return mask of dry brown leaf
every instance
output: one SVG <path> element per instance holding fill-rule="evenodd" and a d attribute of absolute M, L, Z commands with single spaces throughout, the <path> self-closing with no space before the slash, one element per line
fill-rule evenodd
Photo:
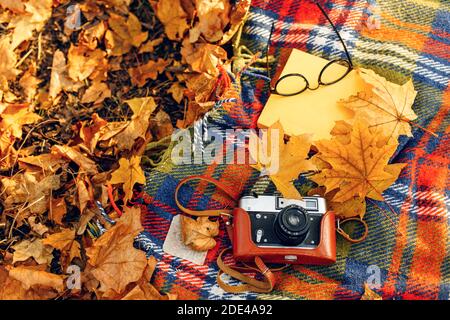
<path fill-rule="evenodd" d="M 357 117 L 362 114 L 366 117 L 369 123 L 370 127 L 378 127 L 387 138 L 397 141 L 400 135 L 412 136 L 410 124 L 412 120 L 416 120 L 417 116 L 412 108 L 417 93 L 414 89 L 412 79 L 403 85 L 398 85 L 388 81 L 384 78 L 378 75 L 373 71 L 369 69 L 359 69 L 359 73 L 361 77 L 366 83 L 369 88 L 365 91 L 359 93 L 341 102 L 344 106 L 354 111 Z"/>
<path fill-rule="evenodd" d="M 71 160 L 79 166 L 81 171 L 85 173 L 93 174 L 97 174 L 97 166 L 95 162 L 82 154 L 80 151 L 72 147 L 66 145 L 62 146 L 58 145 L 52 146 L 52 152 L 59 154 Z"/>
<path fill-rule="evenodd" d="M 34 239 L 33 241 L 27 240 L 23 240 L 11 247 L 14 249 L 13 259 L 13 263 L 24 261 L 32 257 L 38 264 L 43 264 L 48 265 L 52 262 L 53 257 L 52 253 L 53 249 L 45 246 L 45 243 L 40 239 Z"/>
<path fill-rule="evenodd" d="M 21 211 L 25 213 L 30 212 L 36 214 L 41 214 L 47 211 L 49 204 L 49 200 L 51 192 L 60 188 L 60 179 L 58 176 L 54 175 L 43 177 L 39 174 L 27 172 L 21 174 L 17 174 L 10 178 L 6 177 L 1 178 L 1 182 L 3 189 L 4 204 L 5 208 L 12 209 L 17 204 L 21 204 L 25 206 Z"/>
<path fill-rule="evenodd" d="M 128 292 L 121 300 L 176 300 L 177 296 L 172 294 L 162 295 L 159 292 L 150 282 L 157 263 L 156 259 L 152 255 L 148 260 L 147 265 L 142 277 L 138 282 L 135 287 Z"/>
<path fill-rule="evenodd" d="M 60 294 L 55 290 L 50 287 L 41 285 L 33 285 L 33 287 L 26 289 L 23 283 L 9 276 L 9 272 L 2 266 L 0 266 L 0 300 L 46 300 L 53 299 Z"/>
<path fill-rule="evenodd" d="M 68 162 L 60 156 L 55 154 L 41 154 L 36 156 L 29 156 L 18 159 L 19 165 L 27 170 L 36 171 L 32 167 L 42 171 L 45 173 L 55 173 L 63 164 Z"/>
<path fill-rule="evenodd" d="M 190 65 L 191 69 L 195 72 L 203 73 L 207 73 L 213 76 L 217 76 L 219 73 L 217 66 L 224 63 L 222 62 L 227 59 L 227 54 L 225 50 L 221 47 L 216 45 L 205 43 L 192 44 L 185 40 L 182 47 L 181 52 L 183 59 Z"/>
<path fill-rule="evenodd" d="M 10 41 L 8 37 L 2 37 L 0 40 L 0 56 L 2 57 L 0 60 L 0 91 L 8 91 L 8 80 L 15 80 L 17 76 L 20 72 L 16 67 L 17 61 L 17 57 L 14 52 L 14 48 L 11 46 Z"/>
<path fill-rule="evenodd" d="M 110 17 L 108 20 L 108 25 L 110 29 L 107 31 L 105 37 L 108 54 L 112 56 L 120 56 L 129 52 L 133 46 L 134 47 L 138 48 L 141 44 L 147 40 L 148 33 L 142 31 L 141 23 L 136 16 L 131 13 L 128 13 L 128 19 L 122 16 L 114 13 L 109 13 Z"/>
<path fill-rule="evenodd" d="M 218 44 L 223 45 L 230 41 L 245 21 L 247 17 L 249 9 L 251 4 L 251 0 L 241 0 L 235 5 L 231 12 L 230 17 L 230 27 L 228 31 L 226 31 L 221 40 Z"/>
<path fill-rule="evenodd" d="M 193 28 L 190 29 L 190 42 L 192 43 L 197 42 L 201 35 L 209 42 L 216 42 L 222 39 L 224 35 L 224 30 L 230 20 L 230 14 L 231 6 L 229 0 L 212 0 L 208 1 L 196 0 L 195 4 L 198 21 Z"/>
<path fill-rule="evenodd" d="M 49 94 L 50 98 L 54 100 L 62 91 L 74 92 L 80 89 L 84 83 L 76 82 L 69 78 L 67 70 L 66 59 L 63 52 L 59 50 L 54 52 L 51 77 L 50 81 Z"/>
<path fill-rule="evenodd" d="M 195 74 L 187 77 L 186 82 L 187 87 L 190 93 L 192 93 L 195 97 L 195 101 L 189 101 L 189 103 L 197 102 L 198 103 L 206 102 L 211 100 L 211 96 L 214 90 L 217 78 L 207 73 L 201 73 L 199 74 Z"/>
<path fill-rule="evenodd" d="M 184 115 L 184 119 L 180 120 L 177 120 L 176 127 L 180 129 L 184 129 L 189 127 L 190 126 L 199 118 L 206 112 L 198 103 L 194 102 L 189 102 L 187 108 Z"/>
<path fill-rule="evenodd" d="M 318 174 L 310 178 L 315 182 L 326 187 L 328 192 L 339 189 L 332 200 L 336 202 L 344 202 L 351 199 L 356 196 L 362 198 L 368 197 L 377 200 L 383 200 L 382 192 L 392 184 L 397 178 L 404 164 L 389 165 L 388 162 L 395 151 L 397 147 L 397 143 L 384 144 L 378 147 L 377 142 L 385 138 L 378 129 L 370 130 L 368 123 L 364 120 L 359 118 L 355 120 L 351 134 L 350 143 L 344 144 L 336 138 L 329 140 L 321 140 L 315 143 L 319 152 L 315 157 L 330 164 L 332 168 L 324 169 Z"/>
<path fill-rule="evenodd" d="M 79 45 L 87 48 L 91 50 L 95 50 L 104 37 L 106 30 L 107 27 L 105 22 L 104 21 L 100 21 L 100 22 L 88 28 L 81 31 L 79 41 Z"/>
<path fill-rule="evenodd" d="M 90 152 L 93 153 L 102 134 L 102 129 L 108 125 L 108 122 L 100 117 L 95 112 L 92 116 L 92 124 L 88 126 L 86 121 L 83 123 L 80 132 L 80 137 Z"/>
<path fill-rule="evenodd" d="M 94 242 L 93 246 L 87 249 L 86 253 L 89 259 L 88 263 L 92 268 L 91 273 L 101 284 L 99 291 L 103 293 L 109 292 L 113 294 L 119 295 L 124 292 L 128 284 L 138 281 L 142 276 L 147 264 L 146 256 L 144 252 L 133 247 L 134 239 L 143 229 L 140 222 L 141 216 L 141 210 L 137 207 L 131 208 L 125 207 L 123 215 L 112 228 L 108 230 L 98 239 Z"/>
<path fill-rule="evenodd" d="M 75 231 L 71 229 L 62 229 L 62 231 L 58 233 L 53 233 L 43 240 L 43 243 L 61 251 L 65 251 L 69 250 L 75 240 Z"/>
<path fill-rule="evenodd" d="M 262 138 L 259 142 L 260 146 L 259 150 L 250 150 L 252 158 L 257 162 L 255 168 L 268 174 L 276 186 L 278 190 L 282 193 L 284 197 L 292 199 L 300 199 L 301 195 L 292 183 L 297 179 L 300 174 L 304 172 L 315 170 L 317 168 L 312 161 L 307 158 L 310 151 L 312 140 L 312 136 L 307 134 L 290 137 L 287 143 L 284 142 L 284 132 L 280 123 L 276 122 L 264 132 Z"/>
<path fill-rule="evenodd" d="M 184 33 L 188 30 L 189 26 L 187 22 L 187 15 L 182 6 L 180 0 L 161 0 L 156 3 L 155 7 L 155 11 L 158 18 L 164 26 L 167 37 L 171 40 L 182 40 Z"/>
<path fill-rule="evenodd" d="M 100 65 L 107 63 L 106 57 L 106 53 L 99 49 L 89 50 L 87 47 L 71 45 L 68 54 L 68 74 L 71 79 L 75 81 L 82 81 L 88 78 L 98 67 Z"/>
<path fill-rule="evenodd" d="M 100 137 L 98 138 L 98 142 L 102 142 L 102 145 L 108 144 L 109 146 L 113 145 L 117 142 L 115 138 L 118 134 L 124 131 L 130 124 L 130 122 L 108 122 L 107 124 L 101 131 Z M 130 149 L 134 143 L 134 139 L 131 144 Z"/>
<path fill-rule="evenodd" d="M 50 288 L 55 290 L 58 292 L 62 292 L 64 289 L 64 278 L 63 276 L 50 273 L 40 270 L 36 268 L 26 267 L 17 267 L 9 269 L 9 275 L 11 278 L 21 282 L 22 286 L 27 290 L 35 286 L 42 286 Z"/>
<path fill-rule="evenodd" d="M 155 38 L 157 39 L 150 40 L 145 43 L 140 47 L 139 52 L 140 53 L 150 53 L 154 51 L 155 47 L 159 45 L 163 42 L 163 38 Z"/>
<path fill-rule="evenodd" d="M 34 113 L 32 108 L 27 104 L 9 104 L 4 107 L 0 106 L 0 131 L 6 131 L 11 133 L 14 137 L 18 138 L 22 138 L 22 126 L 28 124 L 32 124 L 40 120 L 41 118 L 40 116 Z"/>
<path fill-rule="evenodd" d="M 49 231 L 49 228 L 46 226 L 41 222 L 39 222 L 37 216 L 32 216 L 28 218 L 28 223 L 31 228 L 31 230 L 37 234 L 42 237 L 43 235 Z"/>
<path fill-rule="evenodd" d="M 64 198 L 58 198 L 56 199 L 51 199 L 50 205 L 49 218 L 51 220 L 60 225 L 64 224 L 63 223 L 62 221 L 64 217 L 67 212 L 67 205 Z"/>
<path fill-rule="evenodd" d="M 17 48 L 22 42 L 31 39 L 34 31 L 41 31 L 47 21 L 51 17 L 52 11 L 52 0 L 41 0 L 37 1 L 28 1 L 25 5 L 25 13 L 15 15 L 10 21 L 8 25 L 8 29 L 14 29 L 12 36 L 12 40 L 11 44 L 13 49 Z"/>
<path fill-rule="evenodd" d="M 156 140 L 160 140 L 171 135 L 172 134 L 174 130 L 173 125 L 172 125 L 170 116 L 165 112 L 163 110 L 159 110 L 161 111 L 158 111 L 154 118 L 152 119 L 152 123 L 151 127 L 153 136 L 156 137 Z"/>
<path fill-rule="evenodd" d="M 87 208 L 83 213 L 80 218 L 80 220 L 78 223 L 77 231 L 77 235 L 82 235 L 86 231 L 87 225 L 96 215 L 96 212 L 93 210 L 89 208 Z"/>
<path fill-rule="evenodd" d="M 168 91 L 169 94 L 170 92 L 172 96 L 175 101 L 179 104 L 181 103 L 184 97 L 184 92 L 186 89 L 186 88 L 177 82 L 172 84 Z"/>
<path fill-rule="evenodd" d="M 132 156 L 130 159 L 122 158 L 119 161 L 119 168 L 112 173 L 110 183 L 113 184 L 123 184 L 123 189 L 125 194 L 124 201 L 125 203 L 132 198 L 133 192 L 133 188 L 136 183 L 145 184 L 146 179 L 143 171 L 140 165 L 141 157 L 136 156 Z"/>
<path fill-rule="evenodd" d="M 89 190 L 89 180 L 82 175 L 77 177 L 75 182 L 76 184 L 77 192 L 78 206 L 80 210 L 81 213 L 83 213 L 89 202 L 92 201 Z"/>
<path fill-rule="evenodd" d="M 129 105 L 133 112 L 133 115 L 130 122 L 128 124 L 125 129 L 122 130 L 114 137 L 120 150 L 130 150 L 133 146 L 137 138 L 144 138 L 148 130 L 149 126 L 149 120 L 151 115 L 157 106 L 153 98 L 154 97 L 146 97 L 144 98 L 135 98 L 130 100 L 124 101 Z"/>
<path fill-rule="evenodd" d="M 34 62 L 29 65 L 29 67 L 25 72 L 19 81 L 20 86 L 23 88 L 25 95 L 26 101 L 29 102 L 33 101 L 34 98 L 36 94 L 38 85 L 42 82 L 35 76 L 36 74 L 36 66 Z"/>
<path fill-rule="evenodd" d="M 184 244 L 190 247 L 194 250 L 199 251 L 206 251 L 215 247 L 216 243 L 214 237 L 218 235 L 219 231 L 219 223 L 217 220 L 216 222 L 210 221 L 208 217 L 200 217 L 195 220 L 189 217 L 183 216 L 181 217 L 182 235 L 182 239 Z"/>
<path fill-rule="evenodd" d="M 130 75 L 132 84 L 142 88 L 146 83 L 148 79 L 156 80 L 159 74 L 163 72 L 168 65 L 172 62 L 169 60 L 165 60 L 160 58 L 156 61 L 151 60 L 147 63 L 134 68 L 130 68 L 128 71 Z"/>
<path fill-rule="evenodd" d="M 23 2 L 22 1 L 14 0 L 2 0 L 0 3 L 0 7 L 11 11 L 17 13 L 24 13 L 25 11 L 25 7 Z"/>
<path fill-rule="evenodd" d="M 70 262 L 76 257 L 81 258 L 80 248 L 80 244 L 76 241 L 75 237 L 76 235 L 76 231 L 72 229 L 62 229 L 62 231 L 58 233 L 53 233 L 43 240 L 44 244 L 54 248 L 61 251 L 63 255 L 68 257 L 68 262 Z"/>
<path fill-rule="evenodd" d="M 94 81 L 91 86 L 87 89 L 83 96 L 81 100 L 81 103 L 92 103 L 95 105 L 101 104 L 107 98 L 111 97 L 111 91 L 107 84 L 104 82 L 100 82 Z"/>

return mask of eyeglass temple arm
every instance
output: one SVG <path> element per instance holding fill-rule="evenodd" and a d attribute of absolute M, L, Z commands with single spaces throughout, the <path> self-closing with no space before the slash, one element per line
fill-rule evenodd
<path fill-rule="evenodd" d="M 349 53 L 344 41 L 343 40 L 335 25 L 333 23 L 328 15 L 323 8 L 319 3 L 315 1 L 315 3 L 321 11 L 328 21 L 337 35 L 339 39 L 342 44 L 346 55 L 349 61 L 351 66 L 353 66 L 353 64 Z"/>
<path fill-rule="evenodd" d="M 275 25 L 273 22 L 271 28 L 270 32 L 266 49 L 266 66 L 267 76 L 270 80 L 271 76 L 270 72 L 269 55 L 269 49 L 271 40 Z M 270 85 L 271 87 L 271 84 Z"/>

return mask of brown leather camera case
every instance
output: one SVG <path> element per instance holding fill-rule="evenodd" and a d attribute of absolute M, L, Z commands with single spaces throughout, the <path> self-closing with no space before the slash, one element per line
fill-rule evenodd
<path fill-rule="evenodd" d="M 236 260 L 247 262 L 253 262 L 257 255 L 265 262 L 270 263 L 323 265 L 335 263 L 336 259 L 336 244 L 335 221 L 335 216 L 332 211 L 328 211 L 323 217 L 321 223 L 321 236 L 319 245 L 313 249 L 289 247 L 280 247 L 266 248 L 258 247 L 253 241 L 251 237 L 251 226 L 249 214 L 241 208 L 236 208 L 233 212 L 233 254 Z M 293 260 L 294 255 L 297 259 Z"/>

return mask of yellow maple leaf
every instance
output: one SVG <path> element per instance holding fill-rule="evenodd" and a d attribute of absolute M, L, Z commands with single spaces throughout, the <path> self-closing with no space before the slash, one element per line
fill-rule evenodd
<path fill-rule="evenodd" d="M 398 135 L 403 135 L 412 136 L 410 124 L 418 117 L 412 109 L 417 92 L 415 90 L 411 79 L 403 85 L 395 84 L 378 75 L 374 71 L 367 69 L 359 69 L 359 74 L 369 88 L 341 102 L 344 106 L 354 111 L 357 117 L 362 114 L 367 118 L 371 127 L 379 127 L 388 139 L 398 140 Z"/>
<path fill-rule="evenodd" d="M 257 155 L 254 148 L 250 150 L 252 157 L 258 163 L 254 166 L 259 170 L 266 170 L 272 180 L 278 189 L 285 197 L 293 199 L 300 199 L 301 196 L 293 184 L 293 181 L 297 179 L 300 174 L 304 172 L 315 170 L 316 168 L 312 161 L 308 159 L 308 154 L 310 150 L 312 141 L 312 135 L 306 134 L 290 137 L 287 143 L 284 142 L 284 132 L 280 122 L 275 122 L 268 130 L 263 132 L 262 139 L 259 140 L 260 147 Z M 268 154 L 270 152 L 270 161 L 269 163 Z M 275 162 L 279 162 L 277 166 Z"/>
<path fill-rule="evenodd" d="M 130 121 L 124 130 L 117 134 L 115 138 L 120 149 L 130 150 L 134 144 L 136 139 L 140 137 L 145 138 L 145 136 L 149 127 L 149 120 L 151 115 L 155 110 L 157 106 L 153 98 L 154 97 L 146 97 L 144 98 L 135 98 L 130 100 L 124 101 L 129 105 L 133 112 L 133 115 Z"/>
<path fill-rule="evenodd" d="M 119 161 L 119 168 L 112 173 L 110 183 L 113 184 L 123 184 L 123 189 L 125 194 L 124 201 L 125 203 L 132 198 L 132 194 L 135 183 L 145 184 L 145 176 L 143 171 L 140 165 L 141 157 L 137 156 L 132 156 L 130 159 L 122 158 Z"/>
<path fill-rule="evenodd" d="M 319 160 L 329 164 L 331 167 L 322 169 L 322 171 L 310 178 L 320 185 L 325 186 L 328 192 L 338 189 L 332 200 L 336 202 L 343 202 L 352 199 L 356 196 L 361 198 L 368 197 L 377 200 L 383 200 L 382 192 L 392 184 L 397 178 L 401 170 L 406 164 L 395 164 L 389 165 L 388 162 L 395 151 L 398 145 L 397 141 L 386 144 L 379 144 L 384 138 L 378 129 L 369 130 L 369 125 L 364 119 L 358 118 L 354 122 L 350 137 L 350 141 L 345 144 L 345 140 L 334 138 L 327 140 L 321 140 L 315 143 L 319 152 L 316 156 Z"/>

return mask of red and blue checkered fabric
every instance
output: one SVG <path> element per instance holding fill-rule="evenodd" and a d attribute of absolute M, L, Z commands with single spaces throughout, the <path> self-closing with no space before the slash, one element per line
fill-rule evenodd
<path fill-rule="evenodd" d="M 449 185 L 449 140 L 450 76 L 450 2 L 417 0 L 320 0 L 348 46 L 354 64 L 374 70 L 391 81 L 402 83 L 411 77 L 418 94 L 413 108 L 419 117 L 418 124 L 438 134 L 438 138 L 414 128 L 414 138 L 402 139 L 394 161 L 408 164 L 397 181 L 383 195 L 396 214 L 390 213 L 386 204 L 369 202 L 365 218 L 370 228 L 369 236 L 363 243 L 351 244 L 339 238 L 337 244 L 337 263 L 331 266 L 295 266 L 277 275 L 277 286 L 271 294 L 248 293 L 236 295 L 225 293 L 216 284 L 217 266 L 215 262 L 219 251 L 231 245 L 222 225 L 216 248 L 209 251 L 205 265 L 199 266 L 162 252 L 162 246 L 173 217 L 179 213 L 173 197 L 175 187 L 182 178 L 193 175 L 208 175 L 231 186 L 238 196 L 247 191 L 261 190 L 270 191 L 272 187 L 265 181 L 258 180 L 259 173 L 246 166 L 217 164 L 209 165 L 174 165 L 167 161 L 147 174 L 146 194 L 143 198 L 145 232 L 139 238 L 140 246 L 159 260 L 155 277 L 156 286 L 165 292 L 177 293 L 180 299 L 360 299 L 365 285 L 379 271 L 380 286 L 375 290 L 385 299 L 448 299 L 450 294 Z M 276 32 L 270 46 L 277 48 L 297 48 L 328 59 L 340 56 L 343 52 L 340 44 L 328 23 L 312 1 L 294 0 L 254 0 L 241 42 L 254 52 L 265 52 L 272 23 L 276 22 Z M 192 130 L 200 135 L 206 125 L 222 128 L 253 128 L 268 96 L 268 82 L 255 71 L 242 76 L 240 87 L 241 102 L 219 104 Z M 182 188 L 181 202 L 193 209 L 219 208 L 232 205 L 210 186 L 201 183 Z M 381 20 L 381 28 L 371 30 L 365 26 L 367 18 L 374 15 Z M 392 221 L 385 217 L 386 211 Z"/>

